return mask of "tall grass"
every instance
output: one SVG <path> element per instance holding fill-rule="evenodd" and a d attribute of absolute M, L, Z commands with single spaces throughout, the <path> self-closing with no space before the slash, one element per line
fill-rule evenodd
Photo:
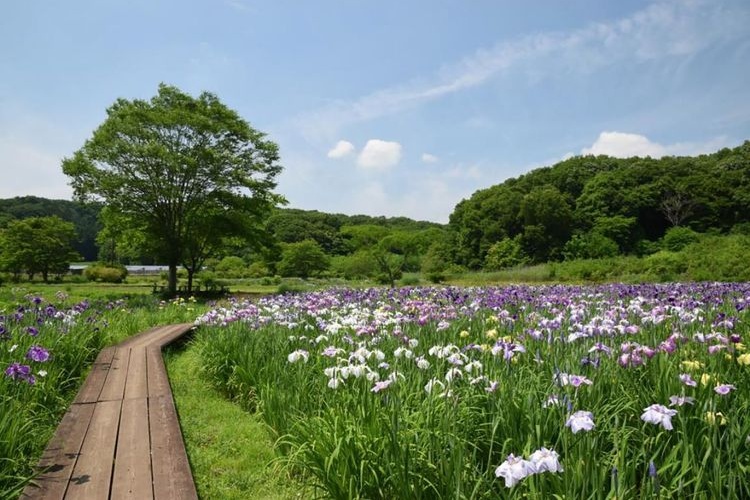
<path fill-rule="evenodd" d="M 344 498 L 743 498 L 750 496 L 747 474 L 750 467 L 750 421 L 743 416 L 750 410 L 750 369 L 742 341 L 747 334 L 749 285 L 699 285 L 579 287 L 510 287 L 502 289 L 462 289 L 342 290 L 262 300 L 258 305 L 239 304 L 230 310 L 215 310 L 202 319 L 207 324 L 224 325 L 202 328 L 197 340 L 204 368 L 228 396 L 261 414 L 277 441 L 277 450 L 296 468 L 312 478 L 325 497 Z M 527 457 L 542 447 L 558 452 L 564 472 L 532 474 L 510 489 L 494 473 L 510 454 Z M 677 407 L 672 430 L 641 420 L 644 409 L 654 404 L 669 405 L 671 396 L 691 396 L 695 403 Z M 593 412 L 595 429 L 573 433 L 565 422 L 578 410 Z M 560 373 L 587 376 L 593 384 L 565 385 Z M 695 387 L 684 386 L 679 376 L 687 371 L 699 382 L 703 374 L 712 378 Z M 714 391 L 719 383 L 737 388 L 725 396 Z M 700 361 L 701 368 L 686 369 L 683 361 Z"/>

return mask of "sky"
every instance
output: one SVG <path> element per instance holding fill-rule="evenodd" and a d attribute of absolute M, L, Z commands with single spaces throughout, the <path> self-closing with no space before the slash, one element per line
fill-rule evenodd
<path fill-rule="evenodd" d="M 79 149 L 106 117 L 106 110 L 117 98 L 149 99 L 163 82 L 195 95 L 208 90 L 279 145 L 283 170 L 276 187 L 292 207 L 338 213 L 401 216 L 446 223 L 456 204 L 477 190 L 575 155 L 600 154 L 619 156 L 697 155 L 739 145 L 750 138 L 750 3 L 746 0 L 525 0 L 117 0 L 4 0 L 0 22 L 0 198 L 28 195 L 70 200 L 73 194 L 61 169 L 61 160 Z"/>

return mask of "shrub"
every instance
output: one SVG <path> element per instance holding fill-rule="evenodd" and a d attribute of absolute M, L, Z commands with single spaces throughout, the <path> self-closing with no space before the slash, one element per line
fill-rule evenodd
<path fill-rule="evenodd" d="M 256 261 L 251 264 L 247 269 L 247 275 L 252 278 L 261 278 L 269 275 L 270 271 L 267 266 L 265 266 L 262 262 Z"/>
<path fill-rule="evenodd" d="M 122 283 L 126 278 L 128 273 L 126 268 L 123 266 L 117 266 L 97 264 L 95 265 L 89 266 L 84 269 L 84 276 L 90 281 L 110 283 Z"/>
<path fill-rule="evenodd" d="M 620 252 L 617 243 L 611 239 L 595 231 L 583 235 L 579 234 L 574 235 L 565 245 L 563 249 L 563 254 L 566 260 L 581 259 L 596 259 L 616 256 Z"/>
<path fill-rule="evenodd" d="M 241 257 L 235 256 L 227 256 L 222 259 L 215 267 L 216 272 L 223 277 L 234 278 L 242 278 L 247 272 L 247 267 L 245 262 Z"/>
<path fill-rule="evenodd" d="M 689 245 L 698 242 L 700 238 L 700 235 L 691 229 L 686 227 L 681 227 L 680 226 L 671 228 L 667 231 L 662 239 L 662 243 L 663 249 L 673 252 L 677 252 Z"/>
<path fill-rule="evenodd" d="M 329 258 L 317 242 L 313 240 L 307 240 L 296 243 L 287 244 L 283 250 L 281 260 L 276 267 L 282 276 L 297 276 L 303 278 L 317 274 L 328 269 L 329 265 Z"/>
<path fill-rule="evenodd" d="M 343 256 L 337 256 L 331 259 L 331 267 L 336 275 L 349 279 L 367 278 L 373 275 L 376 269 L 376 264 L 371 254 L 365 251 L 358 251 L 351 255 Z"/>
<path fill-rule="evenodd" d="M 524 254 L 521 243 L 520 237 L 512 238 L 505 238 L 492 245 L 488 251 L 485 260 L 485 267 L 489 270 L 498 270 L 513 267 L 520 265 L 525 264 L 528 260 Z"/>
<path fill-rule="evenodd" d="M 672 281 L 676 279 L 687 270 L 687 263 L 683 255 L 673 252 L 663 250 L 644 258 L 645 265 L 644 265 L 646 273 L 653 276 L 659 281 Z"/>

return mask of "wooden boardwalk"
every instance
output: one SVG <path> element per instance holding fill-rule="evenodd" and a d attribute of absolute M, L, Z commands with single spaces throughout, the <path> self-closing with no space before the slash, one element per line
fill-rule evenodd
<path fill-rule="evenodd" d="M 21 499 L 70 500 L 131 499 L 135 500 L 198 499 L 189 465 L 161 351 L 163 347 L 182 336 L 192 328 L 193 324 L 180 324 L 154 328 L 99 352 L 91 371 L 48 445 L 39 463 L 40 475 L 22 492 Z"/>

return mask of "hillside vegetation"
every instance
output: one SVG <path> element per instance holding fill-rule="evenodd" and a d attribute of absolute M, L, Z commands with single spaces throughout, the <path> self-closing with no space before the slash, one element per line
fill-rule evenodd
<path fill-rule="evenodd" d="M 697 238 L 693 232 L 725 234 L 732 232 L 747 233 L 750 219 L 750 141 L 741 146 L 695 157 L 634 158 L 618 159 L 605 156 L 584 156 L 574 157 L 476 192 L 468 199 L 461 201 L 450 216 L 449 228 L 454 250 L 452 261 L 471 269 L 498 269 L 524 263 L 536 263 L 566 259 L 610 257 L 623 254 L 646 255 L 663 248 L 657 242 L 666 235 L 674 241 L 674 251 Z"/>
<path fill-rule="evenodd" d="M 577 156 L 480 190 L 457 204 L 447 225 L 398 217 L 333 214 L 310 210 L 275 208 L 253 239 L 229 238 L 218 246 L 196 278 L 206 284 L 228 278 L 329 277 L 373 280 L 393 285 L 407 273 L 421 273 L 433 282 L 475 271 L 491 272 L 502 281 L 552 281 L 560 279 L 577 281 L 698 279 L 747 280 L 750 256 L 750 140 L 737 147 L 695 157 L 634 158 L 620 159 L 604 156 Z M 0 231 L 19 219 L 54 215 L 74 224 L 77 236 L 73 249 L 87 261 L 98 259 L 109 264 L 154 264 L 155 258 L 141 240 L 123 235 L 113 238 L 110 231 L 101 231 L 100 206 L 31 197 L 0 200 Z"/>

